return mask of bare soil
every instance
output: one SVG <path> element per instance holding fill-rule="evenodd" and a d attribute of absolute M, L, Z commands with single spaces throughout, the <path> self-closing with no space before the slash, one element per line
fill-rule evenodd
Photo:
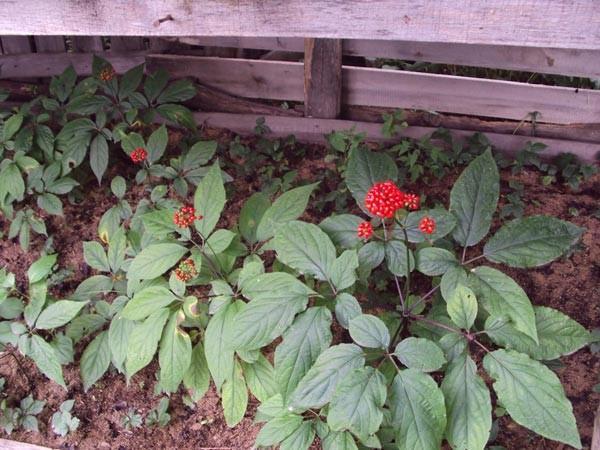
<path fill-rule="evenodd" d="M 128 408 L 133 408 L 144 416 L 159 403 L 154 393 L 156 362 L 135 375 L 128 386 L 123 376 L 111 372 L 86 393 L 83 389 L 76 364 L 65 367 L 66 391 L 46 379 L 31 362 L 15 353 L 15 357 L 2 356 L 0 360 L 0 376 L 6 377 L 8 398 L 19 399 L 32 392 L 34 398 L 46 400 L 47 404 L 39 419 L 41 433 L 14 432 L 9 439 L 63 449 L 250 449 L 260 427 L 252 422 L 257 403 L 252 398 L 245 419 L 231 430 L 225 424 L 217 394 L 212 386 L 204 398 L 192 409 L 182 403 L 182 391 L 171 396 L 170 410 L 171 420 L 165 428 L 144 426 L 128 431 L 122 426 L 122 419 Z M 549 214 L 572 222 L 586 229 L 580 249 L 572 255 L 535 270 L 501 269 L 517 280 L 536 305 L 550 306 L 570 315 L 588 329 L 600 326 L 600 222 L 598 215 L 600 192 L 600 176 L 592 177 L 577 193 L 561 185 L 542 186 L 538 172 L 526 170 L 515 177 L 506 171 L 502 172 L 503 182 L 514 178 L 525 185 L 526 215 Z M 116 202 L 105 183 L 100 187 L 92 181 L 86 188 L 86 195 L 78 206 L 65 203 L 64 217 L 50 217 L 47 221 L 48 232 L 54 236 L 54 245 L 59 255 L 58 266 L 72 270 L 72 275 L 53 293 L 65 297 L 84 279 L 93 274 L 83 261 L 81 241 L 95 239 L 99 217 Z M 600 382 L 600 359 L 587 348 L 562 359 L 563 366 L 557 372 L 573 405 L 584 447 L 590 448 L 595 410 L 600 400 L 600 394 L 593 391 L 593 387 Z M 509 449 L 562 449 L 567 447 L 542 438 L 517 425 L 506 416 L 500 419 L 500 431 L 493 445 L 501 445 Z M 18 283 L 25 286 L 27 268 L 38 256 L 43 240 L 38 237 L 33 239 L 30 252 L 23 252 L 15 240 L 0 239 L 0 263 L 16 274 Z M 75 398 L 74 414 L 82 420 L 78 430 L 64 438 L 54 435 L 49 425 L 51 416 L 63 400 Z M 245 180 L 236 179 L 223 221 L 224 226 L 234 224 L 244 199 L 260 188 L 257 181 L 251 177 Z M 306 158 L 294 162 L 293 167 L 299 171 L 299 179 L 312 180 L 327 167 L 323 161 L 324 149 L 317 146 L 309 146 Z M 441 201 L 447 205 L 449 191 L 459 170 L 442 180 L 435 180 L 412 187 L 415 192 L 427 192 L 428 202 Z M 125 160 L 112 166 L 107 180 L 118 173 L 131 181 L 136 171 Z M 133 207 L 144 194 L 143 188 L 135 186 L 128 191 L 127 197 Z M 226 143 L 230 135 L 217 130 L 207 130 L 207 135 Z M 320 187 L 322 193 L 334 188 L 338 181 L 327 180 Z M 317 212 L 309 210 L 307 220 L 318 221 L 322 219 Z M 0 230 L 7 234 L 9 224 L 0 217 Z M 82 349 L 78 348 L 76 362 Z"/>

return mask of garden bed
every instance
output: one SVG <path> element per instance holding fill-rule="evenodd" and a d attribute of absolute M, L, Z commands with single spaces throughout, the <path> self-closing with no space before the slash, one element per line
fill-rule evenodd
<path fill-rule="evenodd" d="M 261 426 L 252 422 L 258 404 L 252 397 L 243 420 L 232 429 L 225 424 L 218 394 L 212 385 L 207 394 L 192 408 L 183 403 L 183 388 L 171 395 L 169 411 L 171 419 L 167 426 L 125 429 L 122 417 L 132 409 L 144 416 L 159 403 L 154 393 L 156 361 L 134 376 L 128 386 L 123 375 L 111 371 L 85 393 L 77 365 L 71 364 L 65 367 L 66 391 L 43 376 L 31 361 L 14 352 L 14 358 L 5 354 L 1 356 L 0 377 L 6 378 L 5 396 L 16 399 L 32 394 L 34 398 L 46 400 L 48 404 L 38 418 L 40 433 L 15 431 L 9 439 L 57 448 L 104 449 L 178 448 L 183 449 L 219 448 L 250 449 Z M 595 175 L 582 184 L 576 192 L 561 184 L 543 185 L 536 170 L 525 168 L 515 175 L 507 169 L 501 171 L 501 205 L 505 204 L 508 180 L 519 181 L 524 187 L 525 215 L 546 214 L 566 220 L 585 228 L 580 247 L 569 256 L 533 270 L 503 268 L 504 272 L 514 278 L 530 296 L 534 305 L 550 306 L 568 315 L 590 330 L 600 324 L 600 293 L 597 288 L 600 277 L 600 213 L 598 202 L 600 195 L 600 175 Z M 84 186 L 86 194 L 76 206 L 65 202 L 64 217 L 48 216 L 46 224 L 57 254 L 59 267 L 72 272 L 52 293 L 66 299 L 80 282 L 94 273 L 83 259 L 82 241 L 96 240 L 98 223 L 106 210 L 116 203 L 105 182 L 100 188 L 93 179 Z M 554 369 L 564 385 L 566 394 L 572 402 L 583 445 L 589 447 L 593 431 L 594 415 L 600 396 L 593 388 L 599 383 L 600 361 L 586 346 L 575 354 L 561 358 L 561 366 Z M 325 203 L 319 211 L 314 203 L 336 190 L 340 179 L 324 177 L 325 171 L 336 167 L 324 162 L 328 150 L 323 146 L 309 145 L 302 158 L 289 151 L 284 157 L 288 166 L 298 172 L 294 185 L 315 181 L 322 181 L 302 220 L 316 224 L 333 212 L 333 202 Z M 516 424 L 506 415 L 498 419 L 499 435 L 490 443 L 510 449 L 557 449 L 565 446 L 545 439 Z M 30 252 L 23 252 L 16 240 L 0 239 L 0 262 L 16 275 L 17 285 L 25 285 L 29 266 L 38 258 L 43 241 L 39 236 L 32 239 Z M 247 198 L 264 187 L 258 174 L 247 174 L 244 178 L 231 173 L 234 177 L 220 225 L 228 229 L 237 221 L 241 207 Z M 463 167 L 454 169 L 445 178 L 408 183 L 412 192 L 427 192 L 427 203 L 447 205 L 450 189 Z M 51 414 L 67 399 L 75 399 L 73 414 L 81 420 L 79 428 L 64 438 L 55 436 L 49 425 Z M 135 169 L 123 154 L 107 171 L 106 180 L 121 174 L 130 186 L 125 197 L 132 206 L 148 193 L 142 187 L 129 182 L 135 178 Z M 235 172 L 237 165 L 244 164 L 243 159 L 231 157 L 227 150 L 235 136 L 221 130 L 205 129 L 203 138 L 219 140 L 218 156 L 225 171 Z M 361 299 L 364 312 L 386 309 L 384 305 Z M 8 233 L 9 223 L 0 216 L 0 232 Z M 180 133 L 171 131 L 170 146 L 181 137 Z M 78 361 L 84 345 L 79 343 L 74 360 Z M 241 140 L 255 149 L 256 139 Z M 343 339 L 345 331 L 337 329 L 335 339 Z M 282 175 L 277 163 L 270 161 L 276 174 Z M 501 222 L 496 218 L 492 230 L 498 229 Z"/>

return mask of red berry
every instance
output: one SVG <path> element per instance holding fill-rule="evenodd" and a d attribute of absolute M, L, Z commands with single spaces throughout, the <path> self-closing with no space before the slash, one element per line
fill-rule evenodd
<path fill-rule="evenodd" d="M 404 207 L 412 211 L 418 210 L 420 206 L 420 200 L 419 196 L 415 194 L 409 193 L 410 194 L 405 194 Z"/>
<path fill-rule="evenodd" d="M 194 208 L 190 206 L 182 206 L 179 210 L 175 212 L 173 217 L 173 221 L 176 226 L 180 228 L 186 228 L 190 226 L 196 220 L 202 219 L 201 215 L 196 216 Z"/>
<path fill-rule="evenodd" d="M 138 163 L 144 161 L 147 157 L 148 153 L 147 152 L 144 148 L 139 147 L 132 151 L 130 155 L 131 160 L 135 163 Z"/>
<path fill-rule="evenodd" d="M 114 78 L 115 74 L 115 70 L 111 67 L 106 67 L 101 70 L 99 77 L 102 81 L 108 82 L 106 81 L 110 81 Z"/>
<path fill-rule="evenodd" d="M 175 269 L 175 275 L 180 281 L 187 282 L 193 278 L 197 275 L 197 271 L 195 267 L 194 261 L 191 259 L 187 259 L 179 264 L 178 269 Z"/>
<path fill-rule="evenodd" d="M 422 233 L 427 234 L 431 234 L 435 232 L 436 226 L 435 220 L 427 216 L 422 218 L 419 224 L 419 228 Z"/>
<path fill-rule="evenodd" d="M 373 232 L 373 228 L 371 223 L 370 222 L 362 221 L 358 226 L 357 230 L 357 234 L 359 238 L 369 239 L 372 236 Z"/>
<path fill-rule="evenodd" d="M 391 181 L 387 181 L 385 182 L 375 183 L 369 190 L 365 198 L 365 207 L 373 215 L 383 218 L 392 218 L 397 210 L 404 206 L 405 198 L 405 194 Z"/>

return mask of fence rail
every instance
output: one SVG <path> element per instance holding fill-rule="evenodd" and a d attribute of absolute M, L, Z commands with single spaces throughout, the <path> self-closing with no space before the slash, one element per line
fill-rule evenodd
<path fill-rule="evenodd" d="M 377 57 L 448 63 L 593 77 L 600 77 L 600 48 L 572 48 L 517 46 L 490 44 L 449 44 L 445 42 L 416 42 L 364 39 L 304 39 L 296 37 L 212 36 L 177 37 L 103 36 L 0 36 L 0 80 L 33 80 L 59 74 L 71 64 L 82 77 L 91 74 L 92 55 L 96 54 L 110 61 L 119 74 L 145 62 L 149 70 L 164 68 L 174 77 L 191 77 L 200 83 L 198 97 L 190 104 L 206 113 L 232 113 L 245 114 L 246 119 L 239 122 L 237 129 L 253 114 L 269 115 L 276 125 L 292 123 L 303 115 L 321 119 L 346 118 L 357 123 L 380 120 L 381 111 L 392 108 L 441 112 L 439 123 L 455 130 L 457 137 L 476 129 L 493 135 L 492 142 L 505 145 L 509 151 L 532 137 L 523 135 L 536 131 L 554 151 L 565 150 L 574 151 L 587 160 L 595 159 L 594 145 L 600 146 L 600 90 L 566 88 L 495 80 L 342 65 L 341 55 L 356 57 Z M 417 118 L 410 125 L 419 125 L 422 132 L 433 130 L 431 121 Z M 273 103 L 279 101 L 299 102 L 291 110 L 283 110 Z M 213 124 L 216 116 L 223 123 L 223 115 L 209 116 Z M 248 56 L 234 58 L 198 55 Z M 299 129 L 308 125 L 298 122 Z"/>

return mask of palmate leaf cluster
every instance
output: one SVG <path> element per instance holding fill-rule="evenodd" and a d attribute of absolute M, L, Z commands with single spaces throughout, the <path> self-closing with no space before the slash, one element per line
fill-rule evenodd
<path fill-rule="evenodd" d="M 557 377 L 544 363 L 580 349 L 590 341 L 590 334 L 573 320 L 553 308 L 534 306 L 526 292 L 498 267 L 532 268 L 546 264 L 570 251 L 584 230 L 553 217 L 535 216 L 512 220 L 492 232 L 499 194 L 499 175 L 489 149 L 473 160 L 452 187 L 449 206 L 406 213 L 395 223 L 387 223 L 386 235 L 368 242 L 357 239 L 356 228 L 362 218 L 348 213 L 329 217 L 317 225 L 300 220 L 317 185 L 296 186 L 275 198 L 257 192 L 244 203 L 238 221 L 225 229 L 226 177 L 217 160 L 199 176 L 192 204 L 203 217 L 187 230 L 174 227 L 172 218 L 177 205 L 158 194 L 129 213 L 127 222 L 117 213 L 109 226 L 100 222 L 99 241 L 83 243 L 84 258 L 97 273 L 82 282 L 68 300 L 49 296 L 46 281 L 56 261 L 55 255 L 44 256 L 29 269 L 28 302 L 14 292 L 14 276 L 3 271 L 0 282 L 0 342 L 14 346 L 32 359 L 46 376 L 64 386 L 61 365 L 72 361 L 72 345 L 88 337 L 79 365 L 85 389 L 90 389 L 112 367 L 129 380 L 158 358 L 158 391 L 173 393 L 184 387 L 195 402 L 215 383 L 229 427 L 243 420 L 251 395 L 261 402 L 255 419 L 263 424 L 255 445 L 307 450 L 317 436 L 324 449 L 382 448 L 437 449 L 445 441 L 455 449 L 484 449 L 490 435 L 493 403 L 502 405 L 516 422 L 547 438 L 581 448 L 572 408 Z M 351 149 L 345 175 L 346 186 L 362 209 L 366 192 L 373 183 L 398 178 L 398 171 L 391 157 L 358 147 Z M 385 315 L 363 309 L 364 294 L 396 295 L 395 280 L 402 289 L 415 272 L 431 277 L 431 293 L 407 292 L 404 303 Z M 180 261 L 191 258 L 199 275 L 185 284 L 171 273 Z M 436 219 L 436 231 L 425 237 L 417 227 L 424 215 Z M 375 275 L 388 281 L 380 291 L 370 281 Z M 111 190 L 122 199 L 121 180 Z"/>

